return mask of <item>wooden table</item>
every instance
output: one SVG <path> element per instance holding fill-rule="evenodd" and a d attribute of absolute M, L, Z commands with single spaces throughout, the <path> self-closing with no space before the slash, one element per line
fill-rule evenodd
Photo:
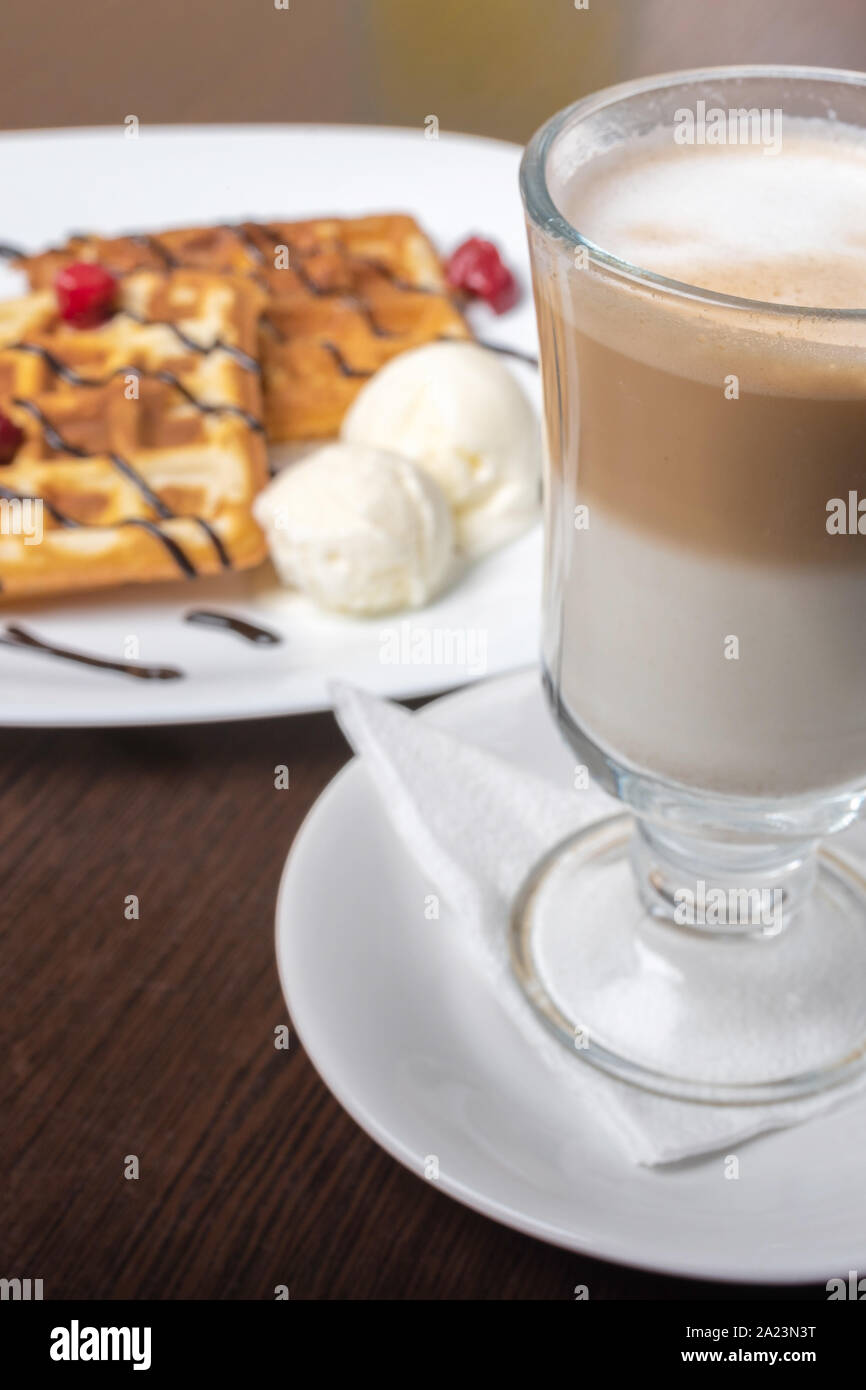
<path fill-rule="evenodd" d="M 545 1246 L 464 1209 L 389 1158 L 342 1112 L 294 1039 L 288 1052 L 274 1050 L 274 1028 L 287 1020 L 273 960 L 273 909 L 280 871 L 293 836 L 312 802 L 348 755 L 331 715 L 160 731 L 0 732 L 3 1070 L 0 1086 L 0 1275 L 43 1279 L 45 1298 L 271 1299 L 280 1283 L 297 1299 L 566 1299 L 583 1283 L 593 1299 L 731 1297 L 734 1289 L 635 1272 Z M 291 791 L 275 791 L 273 769 L 280 762 L 291 766 Z M 129 895 L 139 897 L 139 920 L 126 916 Z M 139 1178 L 125 1177 L 131 1154 L 138 1158 Z"/>

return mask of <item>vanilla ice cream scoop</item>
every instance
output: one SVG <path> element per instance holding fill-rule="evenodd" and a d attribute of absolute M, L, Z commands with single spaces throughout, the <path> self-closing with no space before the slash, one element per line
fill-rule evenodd
<path fill-rule="evenodd" d="M 341 433 L 344 440 L 388 449 L 412 459 L 438 483 L 453 510 L 459 547 L 468 554 L 481 555 L 527 527 L 539 513 L 541 444 L 539 424 L 531 404 L 515 377 L 495 353 L 473 344 L 439 342 L 407 351 L 386 364 L 365 384 L 345 417 Z"/>
<path fill-rule="evenodd" d="M 355 614 L 375 614 L 422 605 L 440 589 L 449 571 L 454 548 L 453 524 L 448 504 L 435 482 L 411 461 L 381 450 L 354 444 L 336 443 L 324 446 L 278 475 L 255 500 L 254 512 L 267 537 L 274 564 L 283 582 L 302 590 L 322 606 Z"/>

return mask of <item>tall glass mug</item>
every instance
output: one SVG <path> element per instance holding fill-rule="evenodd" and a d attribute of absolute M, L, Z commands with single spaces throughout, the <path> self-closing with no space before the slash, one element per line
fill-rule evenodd
<path fill-rule="evenodd" d="M 544 679 L 550 704 L 576 756 L 576 798 L 588 771 L 628 810 L 587 827 L 536 866 L 514 909 L 511 957 L 532 1005 L 569 1047 L 593 1064 L 662 1094 L 733 1103 L 784 1099 L 840 1083 L 863 1065 L 866 1052 L 866 883 L 855 859 L 820 842 L 853 822 L 866 796 L 866 201 L 866 75 L 825 70 L 747 67 L 675 74 L 619 86 L 589 97 L 552 118 L 527 146 L 521 171 L 540 335 L 546 425 Z"/>

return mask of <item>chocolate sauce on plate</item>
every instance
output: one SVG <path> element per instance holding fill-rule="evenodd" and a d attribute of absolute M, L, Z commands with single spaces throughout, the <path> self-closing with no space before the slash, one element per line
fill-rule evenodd
<path fill-rule="evenodd" d="M 150 681 L 164 681 L 184 678 L 186 673 L 177 667 L 154 665 L 133 661 L 121 662 L 97 656 L 72 648 L 49 643 L 21 625 L 13 623 L 6 625 L 0 637 L 0 645 L 9 648 L 24 648 L 56 659 L 116 673 L 135 679 Z M 274 646 L 282 643 L 282 637 L 274 631 L 233 616 L 213 610 L 194 610 L 184 615 L 184 622 L 229 631 L 257 646 Z"/>
<path fill-rule="evenodd" d="M 505 345 L 492 343 L 482 340 L 477 340 L 479 346 L 496 353 L 514 358 L 536 368 L 539 368 L 539 359 L 536 355 Z"/>
<path fill-rule="evenodd" d="M 177 668 L 165 666 L 153 666 L 135 662 L 117 662 L 78 651 L 72 648 L 56 646 L 49 643 L 17 624 L 8 624 L 0 641 L 4 646 L 24 648 L 35 650 L 58 659 L 110 671 L 140 680 L 170 680 L 183 678 L 184 672 Z"/>
<path fill-rule="evenodd" d="M 274 631 L 222 612 L 211 610 L 192 610 L 184 615 L 184 621 L 196 625 L 229 631 L 256 645 L 277 645 L 282 643 L 282 637 Z"/>

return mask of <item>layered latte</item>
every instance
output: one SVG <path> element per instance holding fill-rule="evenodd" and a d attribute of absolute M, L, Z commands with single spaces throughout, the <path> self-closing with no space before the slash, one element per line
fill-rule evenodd
<path fill-rule="evenodd" d="M 775 154 L 754 145 L 677 145 L 669 128 L 547 174 L 561 214 L 588 240 L 628 265 L 600 269 L 577 246 L 572 264 L 537 237 L 534 254 L 547 413 L 548 473 L 547 582 L 560 597 L 546 605 L 545 661 L 567 718 L 617 762 L 705 791 L 755 797 L 781 797 L 863 781 L 866 768 L 866 147 L 863 132 L 833 123 L 791 119 Z M 683 284 L 679 291 L 628 269 L 629 265 Z"/>

